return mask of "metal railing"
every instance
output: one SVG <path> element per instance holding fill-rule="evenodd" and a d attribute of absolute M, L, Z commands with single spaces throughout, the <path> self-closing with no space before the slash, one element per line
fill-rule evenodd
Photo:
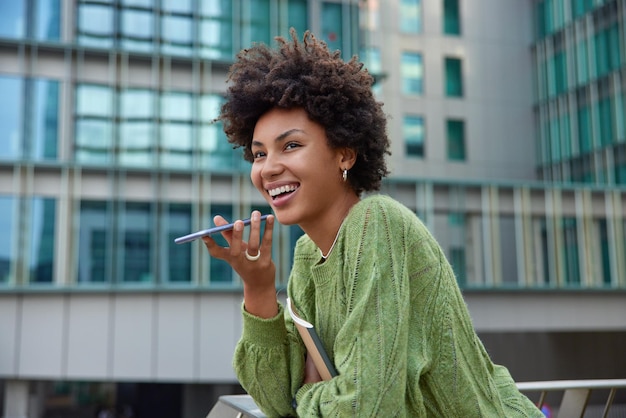
<path fill-rule="evenodd" d="M 520 391 L 526 394 L 539 392 L 540 396 L 537 404 L 541 409 L 545 404 L 547 395 L 552 392 L 562 392 L 563 394 L 558 411 L 557 418 L 570 418 L 583 417 L 589 403 L 590 396 L 592 391 L 603 390 L 607 390 L 608 394 L 601 417 L 606 418 L 613 404 L 617 390 L 626 388 L 626 379 L 603 379 L 601 380 L 564 380 L 550 381 L 520 382 L 516 384 Z"/>
<path fill-rule="evenodd" d="M 567 380 L 524 382 L 517 383 L 518 390 L 526 394 L 539 392 L 540 396 L 537 405 L 541 408 L 545 403 L 548 393 L 557 392 L 564 392 L 558 409 L 556 418 L 582 418 L 589 403 L 590 394 L 594 390 L 608 390 L 608 397 L 604 406 L 602 417 L 607 418 L 615 397 L 617 390 L 626 388 L 626 379 L 605 379 L 601 380 Z M 221 396 L 206 418 L 264 418 L 265 416 L 258 408 L 249 395 L 228 395 Z"/>

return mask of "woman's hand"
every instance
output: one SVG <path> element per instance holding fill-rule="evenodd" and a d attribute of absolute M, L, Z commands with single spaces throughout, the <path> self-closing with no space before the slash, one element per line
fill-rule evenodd
<path fill-rule="evenodd" d="M 305 370 L 305 374 L 303 383 L 314 383 L 322 381 L 322 379 L 310 355 L 307 354 L 306 357 Z"/>
<path fill-rule="evenodd" d="M 228 243 L 228 247 L 221 247 L 209 235 L 202 238 L 211 256 L 226 261 L 241 278 L 244 284 L 244 303 L 246 311 L 253 315 L 265 318 L 270 318 L 276 316 L 278 312 L 275 284 L 275 273 L 276 269 L 271 257 L 272 253 L 272 242 L 273 228 L 275 219 L 273 215 L 269 215 L 266 220 L 265 232 L 261 239 L 261 212 L 253 211 L 251 215 L 250 231 L 248 242 L 243 241 L 244 231 L 244 223 L 240 220 L 236 221 L 232 230 L 221 233 Z M 220 216 L 215 216 L 214 221 L 216 226 L 226 225 L 228 221 Z"/>

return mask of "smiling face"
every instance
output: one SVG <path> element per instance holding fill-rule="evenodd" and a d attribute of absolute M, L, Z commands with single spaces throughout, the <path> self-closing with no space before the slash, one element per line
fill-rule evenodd
<path fill-rule="evenodd" d="M 342 180 L 342 172 L 344 168 L 349 170 L 354 163 L 355 156 L 353 151 L 348 149 L 335 149 L 330 147 L 323 126 L 309 119 L 306 111 L 300 108 L 288 109 L 274 108 L 263 115 L 255 126 L 251 148 L 254 159 L 251 171 L 252 182 L 270 204 L 279 222 L 286 224 L 299 224 L 306 232 L 309 226 L 330 225 L 340 224 L 343 217 L 358 198 L 348 183 Z"/>

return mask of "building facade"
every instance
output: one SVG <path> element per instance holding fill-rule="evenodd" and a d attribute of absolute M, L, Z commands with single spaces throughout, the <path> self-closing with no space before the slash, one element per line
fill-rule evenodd
<path fill-rule="evenodd" d="M 270 211 L 248 178 L 249 165 L 227 142 L 219 124 L 214 122 L 225 90 L 228 67 L 238 51 L 254 42 L 272 43 L 274 35 L 287 35 L 289 28 L 310 29 L 347 59 L 357 53 L 377 80 L 374 89 L 388 115 L 393 154 L 389 161 L 392 174 L 382 189 L 414 210 L 432 230 L 452 263 L 481 337 L 495 360 L 508 366 L 517 380 L 624 377 L 626 337 L 626 117 L 626 2 L 619 0 L 481 0 L 472 3 L 452 0 L 17 0 L 0 4 L 0 233 L 0 406 L 4 417 L 92 416 L 94 407 L 133 407 L 137 416 L 205 416 L 219 394 L 240 392 L 230 362 L 240 331 L 241 289 L 239 279 L 224 262 L 210 259 L 201 243 L 176 245 L 173 238 L 207 227 L 215 213 L 230 219 L 246 217 L 252 210 Z M 293 244 L 302 231 L 279 224 L 275 232 L 274 256 L 280 289 L 287 283 Z"/>

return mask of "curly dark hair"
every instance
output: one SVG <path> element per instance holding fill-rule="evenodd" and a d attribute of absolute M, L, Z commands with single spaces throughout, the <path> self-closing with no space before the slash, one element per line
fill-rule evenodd
<path fill-rule="evenodd" d="M 232 82 L 227 91 L 226 100 L 217 119 L 223 121 L 226 135 L 235 148 L 244 147 L 244 159 L 252 162 L 251 144 L 254 128 L 260 117 L 273 107 L 290 108 L 303 108 L 311 120 L 323 125 L 330 147 L 347 147 L 356 151 L 357 159 L 348 176 L 352 188 L 359 194 L 364 191 L 372 191 L 380 188 L 382 178 L 388 174 L 384 154 L 390 154 L 388 137 L 386 131 L 386 117 L 382 110 L 382 103 L 376 101 L 371 90 L 373 78 L 355 56 L 348 62 L 341 60 L 340 51 L 330 52 L 326 43 L 317 39 L 309 30 L 304 34 L 303 43 L 299 42 L 296 31 L 292 28 L 290 32 L 292 43 L 281 37 L 277 37 L 278 49 L 272 49 L 263 44 L 257 44 L 240 52 L 235 63 L 231 67 L 228 80 Z"/>

